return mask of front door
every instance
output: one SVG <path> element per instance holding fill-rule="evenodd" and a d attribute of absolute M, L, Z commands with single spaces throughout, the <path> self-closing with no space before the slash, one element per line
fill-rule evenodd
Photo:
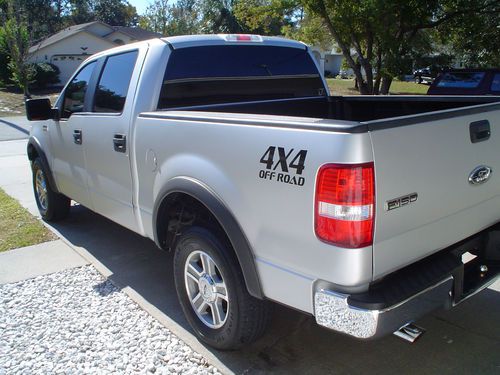
<path fill-rule="evenodd" d="M 48 130 L 50 139 L 52 153 L 51 166 L 56 183 L 60 192 L 85 206 L 92 208 L 91 202 L 87 186 L 87 175 L 85 167 L 84 152 L 85 136 L 82 131 L 86 120 L 85 115 L 89 99 L 88 91 L 96 66 L 96 61 L 92 61 L 81 68 L 64 90 L 59 99 L 57 105 L 60 109 L 60 121 L 50 121 Z"/>

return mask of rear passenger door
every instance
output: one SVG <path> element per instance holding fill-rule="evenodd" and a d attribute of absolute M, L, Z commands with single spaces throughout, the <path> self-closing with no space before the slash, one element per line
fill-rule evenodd
<path fill-rule="evenodd" d="M 87 183 L 94 210 L 99 213 L 128 228 L 133 230 L 137 229 L 132 200 L 133 196 L 133 189 L 130 159 L 130 128 L 135 90 L 140 71 L 140 61 L 143 57 L 137 49 L 106 56 L 100 60 L 100 72 L 93 97 L 91 113 L 86 120 L 84 132 L 85 140 L 85 157 L 87 173 Z"/>

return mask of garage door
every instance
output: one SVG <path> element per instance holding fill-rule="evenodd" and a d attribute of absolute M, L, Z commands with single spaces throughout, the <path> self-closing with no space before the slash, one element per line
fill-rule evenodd
<path fill-rule="evenodd" d="M 89 57 L 89 55 L 53 55 L 51 61 L 51 63 L 55 65 L 60 69 L 60 73 L 59 77 L 61 85 L 64 85 L 69 79 L 79 66 L 85 59 Z"/>

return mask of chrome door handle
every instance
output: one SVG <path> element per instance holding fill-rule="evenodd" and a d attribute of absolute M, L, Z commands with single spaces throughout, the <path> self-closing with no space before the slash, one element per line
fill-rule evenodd
<path fill-rule="evenodd" d="M 82 144 L 82 130 L 78 129 L 77 129 L 73 131 L 73 135 L 74 143 L 80 145 Z"/>
<path fill-rule="evenodd" d="M 115 133 L 113 139 L 114 151 L 124 153 L 126 152 L 126 135 L 117 133 L 116 135 Z"/>

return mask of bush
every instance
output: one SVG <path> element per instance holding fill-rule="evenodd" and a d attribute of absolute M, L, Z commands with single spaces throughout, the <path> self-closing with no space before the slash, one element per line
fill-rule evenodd
<path fill-rule="evenodd" d="M 58 67 L 52 64 L 48 63 L 35 63 L 33 65 L 35 69 L 35 75 L 33 79 L 34 86 L 38 88 L 44 88 L 49 85 L 53 85 L 59 83 L 60 81 L 59 77 L 60 71 Z"/>

